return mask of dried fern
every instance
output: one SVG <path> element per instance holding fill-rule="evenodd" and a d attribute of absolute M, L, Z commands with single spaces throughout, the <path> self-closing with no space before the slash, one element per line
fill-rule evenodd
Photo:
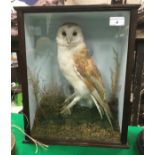
<path fill-rule="evenodd" d="M 111 73 L 111 85 L 112 99 L 113 101 L 116 97 L 116 95 L 118 83 L 118 78 L 120 69 L 120 65 L 119 60 L 118 52 L 116 52 L 116 51 L 113 47 L 114 59 L 115 63 L 115 67 L 113 70 L 112 68 L 110 69 Z"/>

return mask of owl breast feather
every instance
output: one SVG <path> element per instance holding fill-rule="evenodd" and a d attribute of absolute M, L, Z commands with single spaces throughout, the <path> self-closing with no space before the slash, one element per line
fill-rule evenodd
<path fill-rule="evenodd" d="M 62 51 L 64 52 L 57 52 L 59 53 L 58 56 L 58 62 L 61 70 L 65 78 L 66 78 L 70 85 L 72 85 L 76 92 L 77 91 L 80 95 L 80 96 L 84 96 L 88 94 L 89 92 L 85 84 L 82 80 L 77 74 L 75 71 L 74 67 L 75 65 L 74 66 L 73 55 L 72 56 L 71 52 L 68 52 Z"/>

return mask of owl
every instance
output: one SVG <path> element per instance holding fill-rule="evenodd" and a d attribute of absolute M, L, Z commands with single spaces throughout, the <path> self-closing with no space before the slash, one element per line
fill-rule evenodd
<path fill-rule="evenodd" d="M 106 100 L 105 94 L 105 90 L 101 76 L 101 75 L 94 62 L 90 55 L 84 39 L 84 36 L 80 27 L 80 26 L 74 23 L 66 23 L 64 24 L 58 28 L 56 39 L 57 45 L 57 53 L 58 62 L 60 69 L 62 73 L 69 83 L 74 89 L 74 93 L 65 100 L 64 105 L 61 111 L 62 114 L 71 114 L 71 108 L 77 104 L 78 104 L 81 99 L 86 99 L 90 102 L 87 103 L 93 103 L 96 107 L 101 118 L 102 119 L 104 114 L 106 117 L 112 128 L 112 121 L 111 123 L 112 115 L 108 103 Z"/>
<path fill-rule="evenodd" d="M 64 1 L 65 5 L 88 5 L 101 4 L 111 4 L 111 0 L 94 0 L 96 1 L 92 0 L 93 1 L 89 0 L 65 0 L 65 3 Z"/>

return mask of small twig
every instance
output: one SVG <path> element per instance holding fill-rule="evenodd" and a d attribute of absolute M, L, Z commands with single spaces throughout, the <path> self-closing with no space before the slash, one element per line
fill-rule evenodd
<path fill-rule="evenodd" d="M 47 150 L 48 146 L 48 145 L 42 143 L 33 138 L 26 133 L 18 126 L 14 124 L 13 124 L 10 126 L 19 130 L 19 131 L 25 135 L 35 144 L 36 148 L 35 154 L 38 153 L 38 146 L 39 146 L 44 149 Z"/>

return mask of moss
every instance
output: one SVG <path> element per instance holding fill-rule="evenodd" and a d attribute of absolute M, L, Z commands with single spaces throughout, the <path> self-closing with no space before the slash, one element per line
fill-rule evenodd
<path fill-rule="evenodd" d="M 69 115 L 65 116 L 60 114 L 60 111 L 63 105 L 65 98 L 63 95 L 47 95 L 43 96 L 38 107 L 32 131 L 32 136 L 38 138 L 65 140 L 90 140 L 94 141 L 111 142 L 119 142 L 120 140 L 120 136 L 118 124 L 117 120 L 113 120 L 114 129 L 115 129 L 113 132 L 111 129 L 109 123 L 108 123 L 106 118 L 101 119 L 96 108 L 92 108 L 82 107 L 77 104 L 77 105 L 73 107 L 71 115 Z"/>

